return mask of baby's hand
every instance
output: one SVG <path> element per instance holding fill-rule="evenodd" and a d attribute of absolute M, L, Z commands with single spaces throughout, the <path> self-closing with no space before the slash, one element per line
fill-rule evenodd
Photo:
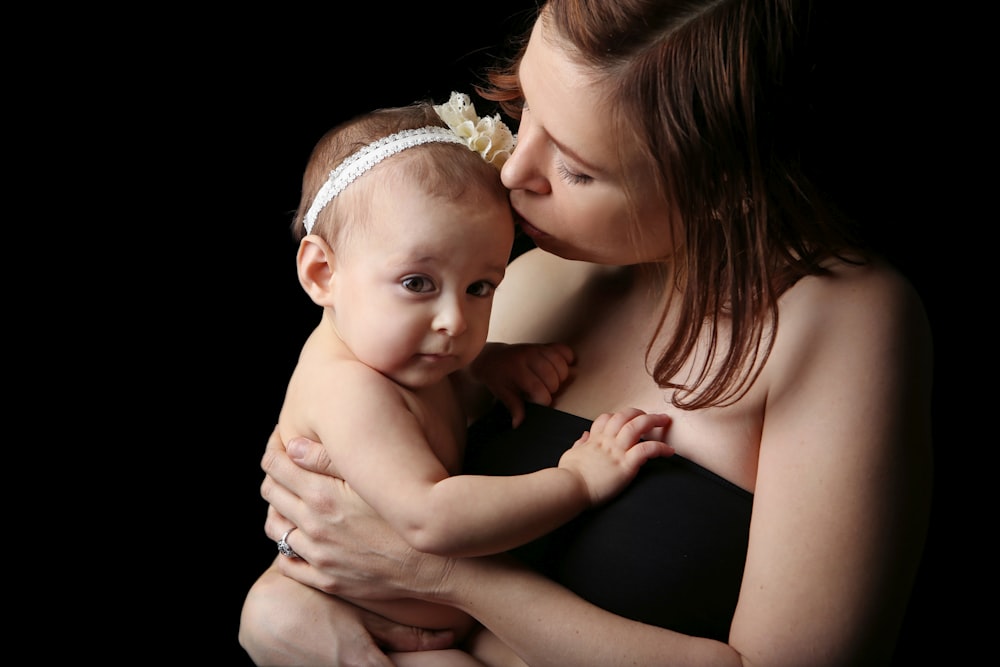
<path fill-rule="evenodd" d="M 594 421 L 591 430 L 585 433 L 560 458 L 559 467 L 577 473 L 584 481 L 592 507 L 607 501 L 622 491 L 633 479 L 643 464 L 651 458 L 672 455 L 675 451 L 663 441 L 671 419 L 666 414 L 648 414 L 638 409 L 631 408 L 612 413 L 602 414 Z M 658 438 L 654 440 L 641 440 L 644 436 Z"/>
<path fill-rule="evenodd" d="M 567 345 L 559 343 L 543 344 L 513 344 L 489 343 L 471 366 L 472 375 L 489 389 L 495 397 L 503 403 L 511 413 L 513 426 L 517 427 L 524 418 L 524 403 L 525 399 L 540 405 L 550 405 L 554 394 L 569 375 L 569 370 L 574 360 L 573 352 Z"/>

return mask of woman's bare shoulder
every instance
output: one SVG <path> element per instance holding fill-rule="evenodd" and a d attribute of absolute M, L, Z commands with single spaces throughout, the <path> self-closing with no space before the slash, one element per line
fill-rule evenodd
<path fill-rule="evenodd" d="M 853 264 L 841 261 L 830 262 L 828 275 L 807 277 L 801 280 L 782 297 L 780 307 L 782 327 L 789 321 L 825 326 L 833 319 L 847 318 L 852 321 L 891 324 L 907 324 L 921 328 L 926 326 L 926 316 L 920 296 L 906 277 L 889 264 L 879 260 L 874 260 L 861 264 Z"/>
<path fill-rule="evenodd" d="M 561 282 L 566 280 L 575 281 L 586 281 L 588 277 L 597 272 L 610 270 L 605 267 L 587 262 L 574 260 L 569 260 L 538 248 L 534 248 L 520 255 L 509 265 L 507 276 L 504 281 L 504 285 L 511 283 L 519 284 L 532 281 L 542 276 L 546 276 L 554 278 Z"/>
<path fill-rule="evenodd" d="M 857 364 L 859 369 L 870 363 L 880 367 L 893 366 L 900 370 L 907 368 L 917 376 L 926 369 L 925 378 L 929 380 L 931 345 L 930 325 L 920 296 L 906 277 L 886 263 L 876 260 L 861 265 L 839 262 L 831 263 L 829 275 L 806 277 L 780 297 L 779 326 L 774 348 L 772 370 L 783 368 L 785 377 L 794 377 L 822 360 L 839 366 Z"/>
<path fill-rule="evenodd" d="M 536 248 L 517 257 L 509 266 L 505 276 L 495 295 L 491 321 L 490 339 L 509 342 L 546 340 L 548 326 L 554 321 L 555 314 L 572 310 L 577 297 L 586 298 L 586 288 L 595 277 L 611 269 L 586 262 L 565 259 Z"/>

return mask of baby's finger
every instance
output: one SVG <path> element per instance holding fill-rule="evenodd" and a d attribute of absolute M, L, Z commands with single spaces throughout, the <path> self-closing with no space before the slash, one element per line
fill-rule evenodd
<path fill-rule="evenodd" d="M 645 440 L 655 440 L 667 442 L 667 434 L 669 430 L 669 425 L 667 426 L 657 426 L 650 429 L 646 432 L 642 434 L 641 438 Z"/>
<path fill-rule="evenodd" d="M 541 405 L 550 405 L 553 392 L 539 376 L 535 374 L 528 379 L 522 382 L 521 391 L 523 396 L 532 402 Z"/>
<path fill-rule="evenodd" d="M 570 369 L 575 362 L 575 357 L 572 351 L 568 346 L 561 345 L 554 350 L 557 354 L 550 357 L 553 364 L 559 372 L 560 379 L 563 381 L 569 376 Z M 552 352 L 551 348 L 549 351 Z"/>
<path fill-rule="evenodd" d="M 608 413 L 602 413 L 594 420 L 590 429 L 592 432 L 601 433 L 607 428 L 608 424 L 612 417 L 612 414 Z"/>
<path fill-rule="evenodd" d="M 495 394 L 496 398 L 507 408 L 511 415 L 512 419 L 512 426 L 515 428 L 519 426 L 523 420 L 525 415 L 525 410 L 523 398 L 516 392 L 505 388 L 503 389 L 496 389 Z"/>
<path fill-rule="evenodd" d="M 629 448 L 625 454 L 626 461 L 631 465 L 637 467 L 641 465 L 652 458 L 672 456 L 676 451 L 671 446 L 661 441 L 647 440 L 643 440 L 638 442 L 633 446 Z"/>
<path fill-rule="evenodd" d="M 568 365 L 572 365 L 575 360 L 575 356 L 571 347 L 562 343 L 550 343 L 543 346 L 546 354 L 552 358 L 554 363 Z"/>
<path fill-rule="evenodd" d="M 567 346 L 542 345 L 537 348 L 538 353 L 531 361 L 530 366 L 532 370 L 539 378 L 543 380 L 550 392 L 555 392 L 563 382 L 567 379 L 573 358 L 572 353 Z"/>
<path fill-rule="evenodd" d="M 529 370 L 538 386 L 535 390 L 543 390 L 551 394 L 558 390 L 564 378 L 561 372 L 550 363 L 547 359 L 540 357 L 535 357 L 529 363 Z"/>
<path fill-rule="evenodd" d="M 562 357 L 549 351 L 545 348 L 539 348 L 538 353 L 529 360 L 529 368 L 545 385 L 550 392 L 555 392 L 569 376 L 570 366 Z"/>
<path fill-rule="evenodd" d="M 624 408 L 609 415 L 606 429 L 609 433 L 616 434 L 620 437 L 624 436 L 626 440 L 629 439 L 637 440 L 642 431 L 637 430 L 637 426 L 633 425 L 634 420 L 645 415 L 645 412 L 636 408 Z"/>
<path fill-rule="evenodd" d="M 642 413 L 634 416 L 620 431 L 620 438 L 634 442 L 644 438 L 652 440 L 665 440 L 666 431 L 672 420 L 668 415 L 661 413 Z"/>

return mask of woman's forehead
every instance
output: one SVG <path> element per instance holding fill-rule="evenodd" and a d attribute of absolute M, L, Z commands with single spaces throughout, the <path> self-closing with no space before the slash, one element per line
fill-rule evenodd
<path fill-rule="evenodd" d="M 617 142 L 612 124 L 612 82 L 572 57 L 572 45 L 565 41 L 543 17 L 535 23 L 519 68 L 519 81 L 534 123 L 540 125 L 555 144 L 580 160 L 601 169 L 608 169 L 618 162 Z"/>

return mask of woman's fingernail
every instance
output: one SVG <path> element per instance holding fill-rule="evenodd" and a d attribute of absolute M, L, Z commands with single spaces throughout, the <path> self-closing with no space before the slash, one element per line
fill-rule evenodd
<path fill-rule="evenodd" d="M 307 447 L 304 441 L 299 438 L 293 438 L 288 442 L 286 450 L 290 458 L 295 459 L 300 459 L 304 458 L 307 452 Z"/>

